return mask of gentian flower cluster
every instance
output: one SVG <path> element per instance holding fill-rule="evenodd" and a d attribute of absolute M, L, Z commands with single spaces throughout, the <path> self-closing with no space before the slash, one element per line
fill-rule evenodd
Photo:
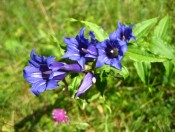
<path fill-rule="evenodd" d="M 107 64 L 116 68 L 120 70 L 121 70 L 122 67 L 120 61 L 123 57 L 124 54 L 127 50 L 127 45 L 130 39 L 136 40 L 134 39 L 136 39 L 134 35 L 133 37 L 132 30 L 133 25 L 131 25 L 128 27 L 124 25 L 122 25 L 119 21 L 118 23 L 118 29 L 110 34 L 109 37 L 109 39 L 107 39 L 102 42 L 97 43 L 96 47 L 98 50 L 98 55 L 97 60 L 96 67 L 100 67 L 104 65 L 105 64 Z"/>
<path fill-rule="evenodd" d="M 102 67 L 105 64 L 109 65 L 115 68 L 120 70 L 122 69 L 121 60 L 123 58 L 124 54 L 127 50 L 127 45 L 131 39 L 136 41 L 136 38 L 132 32 L 133 25 L 127 26 L 118 22 L 118 28 L 113 32 L 109 34 L 109 38 L 101 42 L 96 39 L 94 32 L 90 31 L 89 34 L 89 38 L 84 37 L 85 28 L 81 29 L 78 35 L 74 37 L 70 38 L 66 37 L 64 39 L 65 44 L 67 45 L 66 49 L 66 53 L 64 54 L 62 58 L 66 58 L 71 60 L 73 64 L 68 64 L 61 62 L 56 62 L 54 61 L 56 57 L 52 56 L 49 57 L 41 56 L 35 54 L 33 49 L 30 56 L 32 60 L 29 60 L 29 66 L 24 67 L 23 75 L 26 80 L 32 85 L 31 90 L 36 96 L 43 92 L 47 90 L 51 90 L 58 87 L 58 83 L 62 80 L 69 74 L 72 72 L 82 73 L 86 73 L 86 74 L 80 85 L 80 86 L 75 95 L 75 98 L 79 96 L 89 89 L 96 81 L 96 74 L 93 70 L 96 68 Z M 86 64 L 90 62 L 95 64 L 91 66 L 91 70 L 86 70 Z"/>
<path fill-rule="evenodd" d="M 55 58 L 54 56 L 47 57 L 43 56 L 36 55 L 34 54 L 34 50 L 32 50 L 30 55 L 31 59 L 30 61 L 29 59 L 29 66 L 26 66 L 23 71 L 23 75 L 26 80 L 31 84 L 32 84 L 31 90 L 36 96 L 45 91 L 46 90 L 51 90 L 57 87 L 58 86 L 58 82 L 65 78 L 65 77 L 70 71 L 75 72 L 81 72 L 82 69 L 81 68 L 78 64 L 67 64 L 60 62 L 53 62 Z"/>

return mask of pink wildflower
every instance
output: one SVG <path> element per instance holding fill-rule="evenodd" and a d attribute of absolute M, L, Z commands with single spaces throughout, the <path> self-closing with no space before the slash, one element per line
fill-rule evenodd
<path fill-rule="evenodd" d="M 68 116 L 66 115 L 66 111 L 62 109 L 54 109 L 52 113 L 52 116 L 55 122 L 62 123 L 60 122 L 67 123 L 68 124 L 70 120 Z"/>

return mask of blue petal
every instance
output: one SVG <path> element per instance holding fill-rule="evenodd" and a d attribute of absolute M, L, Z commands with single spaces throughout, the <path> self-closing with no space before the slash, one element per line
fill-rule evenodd
<path fill-rule="evenodd" d="M 122 32 L 122 34 L 124 34 L 124 30 L 125 31 L 127 27 L 123 24 L 121 24 L 121 28 L 120 28 Z"/>
<path fill-rule="evenodd" d="M 132 29 L 131 29 L 127 27 L 127 28 L 124 29 L 124 35 L 126 38 L 127 43 L 131 38 L 132 36 Z"/>
<path fill-rule="evenodd" d="M 67 51 L 70 51 L 74 52 L 79 53 L 79 51 L 78 46 L 73 45 L 69 45 L 68 47 L 67 45 Z"/>
<path fill-rule="evenodd" d="M 76 46 L 78 45 L 78 41 L 74 38 L 64 38 L 64 41 L 67 45 Z"/>
<path fill-rule="evenodd" d="M 114 58 L 111 62 L 113 63 L 111 65 L 116 68 L 120 70 L 121 70 L 122 67 L 120 61 L 118 59 Z"/>
<path fill-rule="evenodd" d="M 121 60 L 122 59 L 124 54 L 122 50 L 120 49 L 118 53 L 118 60 Z"/>
<path fill-rule="evenodd" d="M 127 51 L 128 47 L 126 42 L 125 41 L 121 41 L 119 42 L 120 46 L 120 50 L 124 53 Z"/>
<path fill-rule="evenodd" d="M 121 60 L 123 58 L 123 54 L 119 54 L 117 58 L 119 60 Z"/>
<path fill-rule="evenodd" d="M 82 70 L 81 66 L 78 64 L 66 64 L 59 69 L 72 72 L 81 72 Z"/>
<path fill-rule="evenodd" d="M 87 50 L 88 52 L 89 53 L 96 56 L 97 54 L 97 50 L 95 46 L 96 45 L 90 44 L 92 45 L 89 45 Z"/>
<path fill-rule="evenodd" d="M 84 32 L 85 28 L 83 28 L 79 31 L 81 32 L 79 33 L 81 38 L 84 38 Z"/>
<path fill-rule="evenodd" d="M 39 64 L 33 60 L 29 60 L 28 63 L 32 66 L 39 68 L 40 68 L 40 64 Z"/>
<path fill-rule="evenodd" d="M 122 26 L 122 25 L 119 21 L 118 23 L 118 28 L 121 28 Z"/>
<path fill-rule="evenodd" d="M 30 54 L 31 59 L 34 60 L 35 60 L 35 53 L 34 55 L 35 51 L 33 48 Z"/>
<path fill-rule="evenodd" d="M 52 71 L 56 71 L 59 70 L 63 65 L 64 67 L 64 63 L 60 62 L 54 62 L 49 65 L 49 69 L 51 69 Z"/>
<path fill-rule="evenodd" d="M 47 90 L 51 90 L 57 88 L 58 86 L 58 81 L 53 80 L 49 80 L 47 83 Z"/>
<path fill-rule="evenodd" d="M 80 59 L 80 54 L 76 52 L 71 51 L 67 51 L 62 57 L 63 58 L 68 58 L 72 60 L 76 60 Z"/>
<path fill-rule="evenodd" d="M 28 74 L 29 72 L 29 74 L 35 72 L 40 72 L 39 68 L 38 68 L 31 66 L 26 66 L 23 71 L 24 71 L 24 74 Z"/>
<path fill-rule="evenodd" d="M 31 76 L 25 76 L 25 78 L 29 83 L 33 84 L 39 81 L 43 80 L 42 75 L 41 73 L 36 74 L 38 73 L 35 73 L 31 74 Z"/>
<path fill-rule="evenodd" d="M 49 77 L 50 80 L 60 80 L 64 79 L 67 74 L 67 73 L 62 71 L 58 71 L 56 72 L 52 72 Z"/>
<path fill-rule="evenodd" d="M 105 49 L 100 49 L 99 47 L 98 52 L 98 56 L 105 55 L 106 55 L 106 53 Z"/>
<path fill-rule="evenodd" d="M 86 61 L 84 57 L 81 57 L 78 61 L 78 62 L 82 68 L 83 70 L 84 68 L 84 66 Z"/>
<path fill-rule="evenodd" d="M 134 40 L 136 40 L 136 38 L 132 33 L 132 35 L 131 39 Z"/>
<path fill-rule="evenodd" d="M 78 42 L 75 38 L 64 38 L 64 41 L 67 45 L 67 51 L 71 50 L 75 52 L 79 52 L 78 47 L 79 43 Z"/>
<path fill-rule="evenodd" d="M 34 53 L 35 51 L 34 48 L 31 52 L 30 56 L 32 60 L 37 62 L 38 63 L 44 63 L 45 59 L 45 57 L 44 56 L 40 56 L 36 54 L 36 56 Z"/>
<path fill-rule="evenodd" d="M 86 91 L 91 87 L 93 83 L 92 78 L 93 80 L 93 74 L 90 72 L 88 72 L 84 78 L 76 94 L 76 98 L 77 97 Z"/>
<path fill-rule="evenodd" d="M 110 40 L 114 42 L 117 41 L 118 38 L 120 38 L 120 31 L 119 30 L 121 29 L 118 29 L 118 30 L 111 33 L 110 34 L 109 36 Z"/>
<path fill-rule="evenodd" d="M 99 56 L 98 56 L 96 64 L 96 68 L 98 68 L 104 65 L 104 63 L 105 63 L 109 60 L 107 56 L 103 55 Z"/>
<path fill-rule="evenodd" d="M 106 48 L 107 46 L 106 41 L 108 40 L 105 40 L 105 41 L 97 43 L 96 48 Z"/>
<path fill-rule="evenodd" d="M 39 69 L 32 66 L 26 66 L 23 71 L 23 77 L 30 83 L 35 83 L 41 80 L 43 80 L 41 72 Z"/>
<path fill-rule="evenodd" d="M 98 56 L 90 54 L 86 54 L 85 56 L 86 58 L 90 58 L 94 59 Z"/>
<path fill-rule="evenodd" d="M 120 46 L 127 45 L 126 41 L 122 40 L 118 40 L 119 47 Z"/>
<path fill-rule="evenodd" d="M 91 38 L 92 41 L 95 41 L 95 39 L 96 41 L 94 32 L 90 31 L 89 34 Z"/>
<path fill-rule="evenodd" d="M 43 80 L 38 82 L 33 84 L 30 90 L 37 96 L 41 93 L 45 91 L 46 89 L 46 81 Z"/>
<path fill-rule="evenodd" d="M 47 58 L 46 61 L 47 65 L 49 65 L 53 62 L 56 57 L 55 56 L 51 56 Z"/>

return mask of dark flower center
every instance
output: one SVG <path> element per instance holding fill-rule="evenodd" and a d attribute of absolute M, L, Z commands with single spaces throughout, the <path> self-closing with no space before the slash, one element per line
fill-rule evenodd
<path fill-rule="evenodd" d="M 87 46 L 82 44 L 80 46 L 79 44 L 78 50 L 79 48 L 79 52 L 81 56 L 85 56 L 88 52 L 87 50 Z"/>
<path fill-rule="evenodd" d="M 114 58 L 118 56 L 118 49 L 116 48 L 106 48 L 106 53 L 109 58 Z"/>
<path fill-rule="evenodd" d="M 42 78 L 44 79 L 48 79 L 52 71 L 51 70 L 47 70 L 47 71 L 42 72 Z"/>

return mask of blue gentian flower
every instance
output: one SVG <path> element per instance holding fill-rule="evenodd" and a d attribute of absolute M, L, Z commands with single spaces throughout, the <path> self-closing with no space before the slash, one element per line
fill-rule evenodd
<path fill-rule="evenodd" d="M 69 58 L 70 60 L 77 61 L 81 66 L 83 70 L 84 68 L 84 64 L 85 66 L 86 61 L 92 61 L 95 57 L 96 59 L 97 54 L 96 47 L 95 48 L 94 37 L 95 39 L 94 33 L 93 35 L 91 31 L 90 33 L 91 41 L 90 40 L 85 38 L 84 36 L 84 32 L 85 28 L 81 29 L 79 35 L 75 36 L 77 37 L 69 38 L 64 38 L 64 41 L 67 45 L 67 51 L 64 55 L 63 58 Z"/>
<path fill-rule="evenodd" d="M 125 26 L 127 25 L 121 24 L 119 21 L 118 23 L 118 29 L 114 32 L 111 34 L 110 39 L 113 40 L 117 40 L 115 39 L 126 41 L 127 43 L 131 40 L 130 39 L 136 40 L 136 37 L 133 35 L 132 30 L 132 29 L 134 25 L 132 24 L 129 26 Z"/>
<path fill-rule="evenodd" d="M 31 90 L 36 96 L 45 91 L 46 90 L 51 90 L 57 87 L 58 86 L 58 82 L 65 78 L 65 77 L 69 71 L 79 72 L 81 71 L 81 67 L 78 64 L 74 65 L 70 65 L 59 62 L 53 62 L 55 58 L 54 56 L 47 57 L 41 56 L 34 54 L 34 50 L 32 50 L 30 55 L 31 59 L 30 61 L 29 59 L 29 66 L 26 66 L 23 71 L 23 75 L 26 80 L 31 84 L 32 84 Z"/>
<path fill-rule="evenodd" d="M 120 70 L 121 70 L 121 65 L 120 61 L 122 58 L 124 54 L 127 50 L 127 45 L 126 41 L 121 40 L 120 42 L 117 38 L 118 37 L 114 37 L 115 32 L 114 34 L 114 32 L 109 35 L 109 39 L 107 39 L 102 42 L 97 43 L 96 49 L 97 47 L 98 51 L 98 55 L 96 65 L 97 68 L 103 66 L 105 64 L 111 65 L 112 66 Z"/>
<path fill-rule="evenodd" d="M 84 78 L 75 96 L 76 97 L 77 97 L 89 89 L 96 81 L 96 77 L 90 72 L 88 72 Z"/>

